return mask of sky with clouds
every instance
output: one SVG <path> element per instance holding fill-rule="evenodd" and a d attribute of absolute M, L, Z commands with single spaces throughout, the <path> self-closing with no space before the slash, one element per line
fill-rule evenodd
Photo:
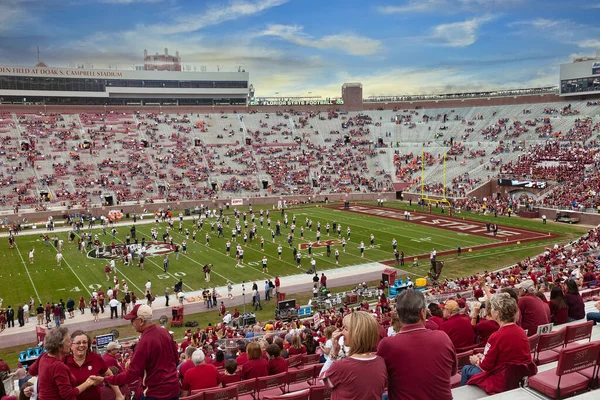
<path fill-rule="evenodd" d="M 344 82 L 362 82 L 365 96 L 380 95 L 421 94 L 554 85 L 558 83 L 559 64 L 573 61 L 573 57 L 593 56 L 600 47 L 600 0 L 541 1 L 519 0 L 216 0 L 0 0 L 0 64 L 33 66 L 37 60 L 37 46 L 40 50 L 40 58 L 50 66 L 67 67 L 71 64 L 91 63 L 97 68 L 129 69 L 143 63 L 143 50 L 162 53 L 166 46 L 171 54 L 179 50 L 183 64 L 199 70 L 204 65 L 208 71 L 234 71 L 239 65 L 249 72 L 258 96 L 301 96 L 306 95 L 339 96 Z"/>

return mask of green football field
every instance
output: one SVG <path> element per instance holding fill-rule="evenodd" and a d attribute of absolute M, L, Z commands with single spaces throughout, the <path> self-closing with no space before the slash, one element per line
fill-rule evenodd
<path fill-rule="evenodd" d="M 325 247 L 312 247 L 318 271 L 339 267 L 394 259 L 391 241 L 396 237 L 399 251 L 404 251 L 406 266 L 402 269 L 423 277 L 428 269 L 425 261 L 418 267 L 411 266 L 413 256 L 427 254 L 435 247 L 438 252 L 453 251 L 460 245 L 465 251 L 459 262 L 454 254 L 439 257 L 447 261 L 443 276 L 460 276 L 476 271 L 493 270 L 532 255 L 539 254 L 545 246 L 558 242 L 565 242 L 581 235 L 587 228 L 553 223 L 543 226 L 537 221 L 465 214 L 461 216 L 481 221 L 493 221 L 501 224 L 563 235 L 558 239 L 549 239 L 515 245 L 470 252 L 466 251 L 469 247 L 497 242 L 489 238 L 416 225 L 402 221 L 310 205 L 286 210 L 290 224 L 295 213 L 297 219 L 293 244 L 298 247 L 310 241 L 315 242 L 317 225 L 321 222 L 321 241 L 338 240 L 337 233 L 327 236 L 325 225 L 342 224 L 342 236 L 346 239 L 346 227 L 351 227 L 351 240 L 347 242 L 344 253 L 338 241 L 333 244 L 331 257 L 327 257 Z M 287 241 L 289 229 L 285 227 L 280 211 L 270 209 L 271 225 L 275 230 L 275 221 L 281 220 L 281 236 L 276 236 L 273 244 L 266 220 L 261 228 L 258 216 L 260 208 L 254 207 L 258 237 L 246 245 L 239 235 L 236 242 L 244 247 L 244 264 L 238 267 L 234 256 L 236 243 L 232 242 L 231 257 L 225 254 L 225 241 L 231 238 L 231 228 L 235 226 L 232 209 L 224 213 L 230 217 L 230 226 L 224 225 L 225 238 L 217 238 L 216 225 L 213 233 L 210 224 L 216 219 L 204 220 L 203 229 L 197 231 L 196 244 L 192 242 L 191 232 L 198 229 L 191 218 L 183 220 L 183 229 L 189 229 L 191 236 L 187 240 L 187 254 L 180 254 L 178 261 L 173 253 L 169 254 L 169 270 L 163 272 L 163 255 L 146 256 L 144 271 L 134 266 L 125 266 L 121 260 L 116 261 L 117 275 L 120 281 L 126 280 L 130 291 L 141 297 L 147 280 L 151 280 L 153 291 L 159 295 L 181 278 L 184 292 L 197 291 L 207 287 L 224 286 L 228 280 L 235 284 L 278 276 L 298 274 L 311 268 L 306 249 L 301 249 L 302 267 L 298 269 Z M 87 302 L 93 290 L 101 287 L 105 289 L 113 282 L 107 282 L 103 268 L 110 260 L 89 256 L 94 248 L 79 253 L 76 243 L 68 243 L 68 232 L 48 232 L 51 238 L 55 236 L 64 240 L 62 268 L 57 267 L 56 252 L 52 239 L 47 246 L 42 237 L 46 229 L 38 229 L 36 233 L 16 236 L 16 247 L 10 250 L 5 242 L 0 270 L 0 296 L 3 300 L 3 307 L 27 301 L 30 295 L 43 303 L 60 299 L 85 297 Z M 160 242 L 168 224 L 145 220 L 136 223 L 137 236 L 140 242 L 144 236 L 147 243 L 152 243 L 151 228 L 157 228 Z M 123 244 L 133 221 L 122 221 L 115 225 L 117 232 L 114 243 Z M 82 232 L 90 231 L 109 246 L 112 240 L 110 225 L 104 236 L 100 226 L 88 231 L 86 223 Z M 186 236 L 179 233 L 179 211 L 173 213 L 174 227 L 170 233 L 175 243 L 180 244 Z M 202 267 L 209 262 L 213 265 L 210 284 L 205 282 Z M 267 257 L 269 274 L 263 274 L 261 258 Z M 366 244 L 365 257 L 361 259 L 359 245 L 362 240 Z M 406 207 L 405 203 L 388 203 L 385 207 Z M 33 265 L 29 261 L 29 251 L 33 248 L 35 253 Z M 375 238 L 375 248 L 368 247 L 371 233 Z M 312 220 L 312 231 L 305 227 L 306 217 Z M 340 251 L 339 264 L 335 263 L 334 254 L 336 248 Z M 283 249 L 281 261 L 277 255 L 278 243 Z M 205 245 L 206 232 L 211 236 L 209 247 Z M 260 245 L 260 236 L 265 238 L 264 253 Z M 304 227 L 304 241 L 300 237 L 300 226 Z"/>

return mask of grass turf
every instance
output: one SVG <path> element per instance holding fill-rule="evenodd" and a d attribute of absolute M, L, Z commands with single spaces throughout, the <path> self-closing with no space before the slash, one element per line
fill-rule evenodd
<path fill-rule="evenodd" d="M 224 286 L 226 282 L 259 281 L 268 277 L 293 275 L 310 268 L 306 250 L 302 250 L 302 267 L 298 270 L 291 248 L 287 243 L 287 232 L 280 211 L 270 210 L 272 229 L 278 219 L 282 221 L 281 236 L 276 236 L 273 244 L 266 220 L 262 228 L 257 217 L 258 237 L 245 246 L 238 234 L 237 242 L 244 246 L 244 266 L 237 266 L 234 255 L 236 242 L 232 242 L 232 256 L 225 255 L 225 241 L 231 238 L 231 227 L 224 226 L 225 238 L 217 238 L 217 231 L 211 232 L 210 220 L 206 220 L 202 230 L 198 230 L 195 244 L 189 237 L 187 254 L 180 254 L 178 261 L 173 253 L 169 255 L 169 270 L 164 273 L 162 256 L 147 257 L 143 271 L 134 266 L 125 266 L 118 260 L 116 277 L 127 282 L 129 289 L 139 296 L 143 293 L 146 281 L 151 279 L 153 291 L 160 294 L 182 277 L 185 292 L 197 291 L 209 286 Z M 294 245 L 315 241 L 317 222 L 321 223 L 321 240 L 336 239 L 338 234 L 327 236 L 325 226 L 335 221 L 342 226 L 342 236 L 346 238 L 346 226 L 351 227 L 351 238 L 344 253 L 340 245 L 333 245 L 331 257 L 326 256 L 324 247 L 313 247 L 313 253 L 318 271 L 345 266 L 393 259 L 392 238 L 398 239 L 398 251 L 404 251 L 407 262 L 403 269 L 423 277 L 428 269 L 423 262 L 419 268 L 410 267 L 412 256 L 429 253 L 434 246 L 439 252 L 456 249 L 459 245 L 464 249 L 481 244 L 494 243 L 493 239 L 422 226 L 395 220 L 319 207 L 311 206 L 286 210 L 291 225 L 293 214 L 297 216 Z M 87 302 L 94 289 L 112 284 L 106 281 L 104 267 L 109 260 L 90 258 L 87 252 L 78 252 L 75 244 L 68 243 L 68 232 L 49 232 L 50 237 L 57 236 L 64 240 L 62 268 L 56 266 L 56 250 L 52 242 L 47 246 L 41 236 L 46 232 L 40 231 L 37 235 L 17 235 L 15 249 L 5 249 L 0 271 L 2 307 L 27 301 L 32 294 L 37 302 L 56 301 L 60 298 L 85 296 Z M 439 257 L 447 262 L 443 274 L 448 277 L 461 276 L 479 271 L 497 269 L 529 256 L 538 254 L 547 246 L 555 243 L 557 239 L 542 240 L 472 252 L 464 252 L 459 262 L 454 255 Z M 557 241 L 565 242 L 580 236 L 588 228 L 574 225 L 551 223 L 544 225 L 539 221 L 515 218 L 486 216 L 465 213 L 458 215 L 479 221 L 491 221 L 502 225 L 555 233 L 563 236 Z M 168 223 L 136 224 L 138 240 L 145 236 L 147 242 L 152 242 L 150 230 L 156 226 L 160 240 Z M 131 221 L 117 223 L 115 243 L 122 243 L 129 232 Z M 185 235 L 179 233 L 178 212 L 174 212 L 174 229 L 170 231 L 176 244 L 185 240 Z M 112 240 L 109 227 L 105 236 L 97 225 L 91 232 L 99 236 L 99 240 L 109 245 Z M 208 263 L 214 264 L 209 285 L 204 280 L 202 266 Z M 305 227 L 304 240 L 300 239 L 300 226 L 305 226 L 306 217 L 313 221 L 312 232 Z M 407 209 L 408 203 L 386 203 L 386 207 Z M 263 273 L 261 259 L 265 254 L 268 260 L 268 274 Z M 183 220 L 183 229 L 195 230 L 192 220 Z M 364 241 L 366 247 L 364 259 L 360 257 L 359 241 Z M 35 261 L 31 265 L 28 259 L 28 251 L 35 248 Z M 340 263 L 336 266 L 333 254 L 336 248 L 340 250 Z M 375 248 L 369 248 L 369 237 L 372 232 L 375 237 Z M 283 249 L 281 261 L 277 256 L 278 243 Z M 264 253 L 259 242 L 260 235 L 265 238 Z M 204 244 L 206 232 L 211 238 L 209 247 Z M 233 214 L 229 211 L 230 223 L 234 227 Z M 253 209 L 258 217 L 258 207 Z M 424 242 L 418 238 L 430 238 Z"/>

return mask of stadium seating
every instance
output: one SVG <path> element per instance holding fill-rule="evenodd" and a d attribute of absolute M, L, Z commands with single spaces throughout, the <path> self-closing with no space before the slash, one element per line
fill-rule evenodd
<path fill-rule="evenodd" d="M 534 355 L 534 360 L 537 365 L 543 365 L 558 360 L 559 354 L 552 350 L 563 347 L 566 334 L 566 327 L 558 331 L 540 335 L 536 351 Z"/>
<path fill-rule="evenodd" d="M 77 207 L 101 205 L 105 196 L 113 196 L 119 203 L 208 199 L 221 193 L 238 193 L 248 196 L 391 191 L 391 182 L 406 182 L 411 185 L 408 191 L 421 192 L 421 151 L 426 150 L 425 191 L 429 194 L 443 194 L 443 176 L 447 175 L 446 196 L 467 197 L 470 191 L 502 172 L 516 178 L 555 179 L 560 183 L 545 192 L 541 201 L 548 206 L 571 207 L 572 200 L 585 209 L 593 207 L 593 192 L 600 191 L 598 174 L 582 167 L 599 152 L 593 145 L 582 152 L 582 144 L 600 130 L 600 124 L 595 119 L 599 106 L 580 101 L 567 104 L 556 103 L 417 110 L 367 110 L 343 114 L 335 112 L 302 112 L 179 114 L 127 113 L 119 112 L 68 114 L 2 113 L 0 132 L 4 151 L 0 208 L 11 209 L 16 203 L 20 208 Z M 571 141 L 570 150 L 557 144 L 564 139 Z M 268 188 L 262 189 L 262 180 L 267 180 Z M 51 195 L 42 200 L 42 192 Z"/>
<path fill-rule="evenodd" d="M 600 351 L 600 342 L 595 342 L 571 348 L 563 349 L 560 353 L 556 369 L 539 373 L 529 379 L 529 387 L 536 390 L 553 399 L 558 399 L 572 395 L 587 390 L 590 385 L 590 378 L 577 372 L 597 364 Z"/>

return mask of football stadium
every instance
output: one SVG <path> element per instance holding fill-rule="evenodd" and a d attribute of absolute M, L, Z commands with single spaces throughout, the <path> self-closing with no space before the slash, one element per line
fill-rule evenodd
<path fill-rule="evenodd" d="M 0 60 L 0 234 L 5 238 L 0 269 L 0 370 L 5 398 L 134 399 L 483 399 L 589 399 L 599 396 L 600 322 L 600 53 L 561 63 L 555 84 L 519 88 L 371 96 L 368 84 L 356 81 L 340 82 L 335 96 L 256 94 L 252 70 L 220 71 L 190 70 L 181 61 L 185 53 L 144 55 L 144 65 L 131 68 L 94 68 L 90 65 L 50 66 L 38 60 L 36 65 L 20 65 Z"/>

